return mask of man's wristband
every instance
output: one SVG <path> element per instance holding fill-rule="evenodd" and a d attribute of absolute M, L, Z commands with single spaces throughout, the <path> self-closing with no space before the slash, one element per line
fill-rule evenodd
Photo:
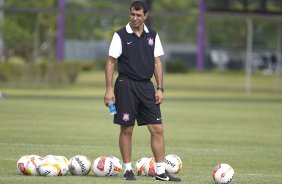
<path fill-rule="evenodd" d="M 162 87 L 157 87 L 157 90 L 162 90 L 160 91 L 164 92 L 164 88 Z"/>

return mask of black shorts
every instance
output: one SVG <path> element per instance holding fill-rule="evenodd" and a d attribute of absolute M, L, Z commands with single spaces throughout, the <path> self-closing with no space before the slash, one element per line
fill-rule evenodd
<path fill-rule="evenodd" d="M 135 120 L 137 120 L 138 126 L 150 124 L 161 124 L 162 122 L 161 116 L 160 105 L 154 103 L 156 102 L 155 97 L 155 91 L 153 83 L 149 80 L 145 81 L 136 81 L 129 78 L 125 76 L 118 76 L 118 78 L 116 79 L 114 91 L 116 99 L 116 104 L 115 102 L 117 112 L 114 116 L 114 123 L 124 126 L 131 126 L 135 125 Z"/>

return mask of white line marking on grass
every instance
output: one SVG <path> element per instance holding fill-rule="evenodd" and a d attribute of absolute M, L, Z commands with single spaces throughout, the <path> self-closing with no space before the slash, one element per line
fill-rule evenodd
<path fill-rule="evenodd" d="M 58 144 L 37 144 L 27 143 L 29 144 L 25 143 L 14 143 L 0 142 L 0 145 L 5 146 L 31 146 L 44 147 L 48 146 L 46 147 L 80 147 L 82 148 L 86 147 L 93 148 L 93 147 L 98 148 L 111 147 L 109 146 L 104 146 L 98 145 L 100 146 L 94 145 L 76 145 L 62 144 L 64 145 Z"/>
<path fill-rule="evenodd" d="M 235 171 L 235 179 L 236 177 L 245 176 L 252 176 L 267 177 L 282 177 L 282 173 L 272 174 L 274 173 L 269 174 L 271 173 L 243 173 L 245 174 L 237 173 Z M 189 174 L 196 176 L 198 175 L 199 176 L 211 174 L 210 172 L 192 172 Z"/>
<path fill-rule="evenodd" d="M 272 174 L 274 173 L 269 174 L 271 173 L 244 173 L 240 174 L 242 173 L 236 173 L 235 171 L 235 177 L 246 176 L 253 176 L 268 177 L 282 177 L 282 173 Z M 190 172 L 190 174 L 195 176 L 199 175 L 197 176 L 208 175 L 212 173 L 208 172 Z"/>
<path fill-rule="evenodd" d="M 21 143 L 13 142 L 15 143 L 5 142 L 0 142 L 0 145 L 5 146 L 27 146 L 46 147 L 57 147 L 62 148 L 71 147 L 90 148 L 110 148 L 113 146 L 109 145 L 85 145 L 67 144 L 45 144 L 27 143 Z M 172 147 L 168 146 L 165 148 L 169 151 L 175 151 L 180 150 L 178 151 L 195 152 L 201 152 L 216 153 L 218 152 L 223 153 L 227 153 L 231 151 L 228 149 L 220 149 L 202 148 L 184 147 Z M 141 150 L 146 149 L 150 146 L 139 146 L 134 148 L 134 149 L 138 149 Z M 248 153 L 249 152 L 253 152 L 253 150 L 238 150 L 236 151 L 241 153 L 244 152 Z"/>
<path fill-rule="evenodd" d="M 0 142 L 0 145 L 5 146 L 28 146 L 45 147 L 66 147 L 72 147 L 89 148 L 108 148 L 112 146 L 110 146 L 104 145 L 106 146 L 100 145 L 81 145 L 61 144 L 42 144 L 24 143 L 20 143 Z M 199 148 L 195 148 L 181 147 L 183 148 L 177 147 L 167 147 L 167 150 L 175 150 L 190 151 L 207 152 L 227 152 L 229 151 L 217 149 Z M 143 150 L 149 148 L 145 146 L 143 147 L 139 147 L 141 146 L 137 147 L 134 149 L 139 149 Z"/>
<path fill-rule="evenodd" d="M 182 147 L 171 147 L 167 146 L 167 149 L 174 150 L 182 150 L 193 151 L 195 150 L 209 152 L 220 152 L 224 151 L 223 149 L 219 150 L 221 149 L 216 149 L 202 148 L 192 148 L 186 147 L 180 148 Z"/>
<path fill-rule="evenodd" d="M 268 176 L 275 177 L 282 177 L 282 173 L 278 174 L 274 174 L 262 173 L 246 173 L 244 174 L 238 174 L 236 175 L 250 176 L 267 176 L 270 177 Z"/>
<path fill-rule="evenodd" d="M 8 158 L 1 158 L 1 160 L 10 161 L 16 161 L 16 159 Z"/>

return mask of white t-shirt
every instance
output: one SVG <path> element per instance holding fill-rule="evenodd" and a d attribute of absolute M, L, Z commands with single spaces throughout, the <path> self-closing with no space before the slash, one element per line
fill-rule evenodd
<path fill-rule="evenodd" d="M 114 58 L 118 58 L 122 53 L 122 45 L 120 36 L 116 33 L 114 33 L 109 49 L 109 56 L 113 57 Z M 158 57 L 164 55 L 164 53 L 160 39 L 157 33 L 155 39 L 154 57 Z M 128 23 L 126 26 L 126 29 L 129 34 L 133 34 L 133 31 Z M 147 34 L 149 31 L 145 24 L 144 25 L 144 30 Z"/>

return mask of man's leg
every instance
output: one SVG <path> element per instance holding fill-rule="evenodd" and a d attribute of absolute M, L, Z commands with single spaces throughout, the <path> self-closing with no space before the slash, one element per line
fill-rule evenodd
<path fill-rule="evenodd" d="M 164 161 L 165 153 L 165 146 L 163 125 L 161 124 L 149 124 L 148 127 L 151 134 L 151 147 L 155 158 L 156 164 L 156 180 L 163 181 L 172 181 L 179 182 L 181 181 L 180 178 L 177 178 L 170 175 L 165 172 L 165 165 Z"/>
<path fill-rule="evenodd" d="M 119 140 L 119 144 L 121 155 L 123 160 L 124 172 L 124 179 L 127 180 L 135 180 L 134 174 L 132 170 L 131 161 L 132 142 L 132 135 L 134 126 L 121 126 Z"/>
<path fill-rule="evenodd" d="M 152 151 L 154 155 L 156 163 L 164 162 L 165 152 L 164 136 L 163 133 L 163 125 L 161 124 L 150 124 L 149 123 L 148 128 L 151 134 L 151 145 Z"/>
<path fill-rule="evenodd" d="M 120 150 L 122 157 L 124 163 L 128 163 L 131 162 L 131 158 L 132 144 L 132 135 L 134 126 L 121 126 L 119 140 L 119 144 Z"/>

